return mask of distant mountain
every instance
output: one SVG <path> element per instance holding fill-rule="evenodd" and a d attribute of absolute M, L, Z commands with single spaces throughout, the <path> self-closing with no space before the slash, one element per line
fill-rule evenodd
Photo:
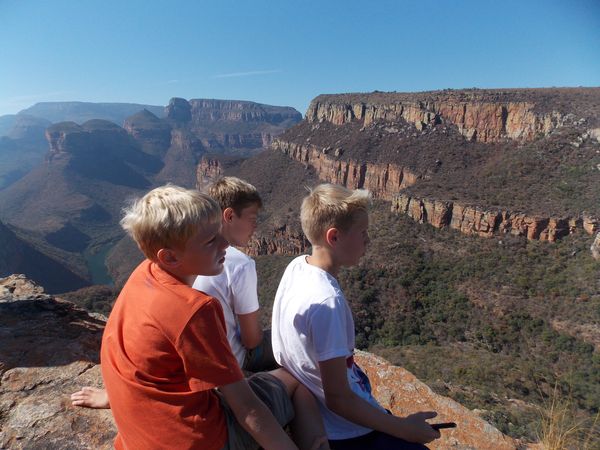
<path fill-rule="evenodd" d="M 108 121 L 92 120 L 79 125 L 73 122 L 65 122 L 52 125 L 46 132 L 50 147 L 44 163 L 31 171 L 26 176 L 0 192 L 0 213 L 5 220 L 17 227 L 43 234 L 49 244 L 68 252 L 81 252 L 90 245 L 94 246 L 121 233 L 118 224 L 121 208 L 127 198 L 145 191 L 152 185 L 152 177 L 162 168 L 162 162 L 157 157 L 144 153 L 137 142 L 122 128 Z"/>
<path fill-rule="evenodd" d="M 179 98 L 172 98 L 166 108 L 166 119 L 176 128 L 185 129 L 193 134 L 207 150 L 219 152 L 246 152 L 268 147 L 273 138 L 302 119 L 302 115 L 293 108 L 268 105 L 245 101 L 229 100 L 197 99 L 187 100 Z"/>
<path fill-rule="evenodd" d="M 164 107 L 162 106 L 137 104 L 133 103 L 105 103 L 77 102 L 41 102 L 34 105 L 19 112 L 18 114 L 26 114 L 46 119 L 53 123 L 67 121 L 71 121 L 81 124 L 92 119 L 101 119 L 110 121 L 121 126 L 126 118 L 140 111 L 145 109 L 160 117 L 164 116 Z"/>
<path fill-rule="evenodd" d="M 0 116 L 0 137 L 7 135 L 8 133 L 12 128 L 14 124 L 15 120 L 17 116 L 16 114 L 11 114 L 9 115 L 4 115 Z"/>

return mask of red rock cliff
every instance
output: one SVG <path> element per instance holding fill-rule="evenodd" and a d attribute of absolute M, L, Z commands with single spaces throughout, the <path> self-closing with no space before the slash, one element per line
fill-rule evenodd
<path fill-rule="evenodd" d="M 338 125 L 353 121 L 362 121 L 366 125 L 378 120 L 396 122 L 401 119 L 413 124 L 419 129 L 429 125 L 445 122 L 455 125 L 460 133 L 468 139 L 483 142 L 495 142 L 506 138 L 510 139 L 531 140 L 541 135 L 546 135 L 564 124 L 564 118 L 561 112 L 553 110 L 545 112 L 537 111 L 534 101 L 517 101 L 501 93 L 495 93 L 491 95 L 476 91 L 470 95 L 442 91 L 435 95 L 415 94 L 386 94 L 385 100 L 376 94 L 365 94 L 360 96 L 346 95 L 321 95 L 312 101 L 306 113 L 306 119 L 310 122 L 328 121 Z"/>
<path fill-rule="evenodd" d="M 450 228 L 460 231 L 465 234 L 477 235 L 483 237 L 491 237 L 496 233 L 508 233 L 519 236 L 524 236 L 528 239 L 554 242 L 578 229 L 582 229 L 591 234 L 598 229 L 600 222 L 595 218 L 584 216 L 580 218 L 541 217 L 503 210 L 491 210 L 475 206 L 465 205 L 461 203 L 414 197 L 407 194 L 399 193 L 392 200 L 392 211 L 406 214 L 413 219 L 421 223 L 428 223 L 437 228 Z"/>
<path fill-rule="evenodd" d="M 496 233 L 509 233 L 530 239 L 553 242 L 580 228 L 591 234 L 599 229 L 600 219 L 583 215 L 582 217 L 548 217 L 529 215 L 525 213 L 502 210 L 492 210 L 462 203 L 415 197 L 398 192 L 415 184 L 425 175 L 414 173 L 408 168 L 392 164 L 364 163 L 350 159 L 342 160 L 336 157 L 334 150 L 328 147 L 320 149 L 310 144 L 301 144 L 275 139 L 271 148 L 280 151 L 296 161 L 312 166 L 323 181 L 339 184 L 352 188 L 364 188 L 369 190 L 375 198 L 391 201 L 391 208 L 393 212 L 406 214 L 420 223 L 428 223 L 438 228 L 451 228 L 467 234 L 472 234 L 484 237 L 491 237 Z"/>
<path fill-rule="evenodd" d="M 295 160 L 311 166 L 316 170 L 318 176 L 324 181 L 343 185 L 353 189 L 360 188 L 368 189 L 374 197 L 389 200 L 400 190 L 416 183 L 421 176 L 412 172 L 410 169 L 393 164 L 385 164 L 365 163 L 351 159 L 343 160 L 336 158 L 336 151 L 330 147 L 320 149 L 313 145 L 307 144 L 297 144 L 292 142 L 275 139 L 271 148 L 282 152 Z"/>

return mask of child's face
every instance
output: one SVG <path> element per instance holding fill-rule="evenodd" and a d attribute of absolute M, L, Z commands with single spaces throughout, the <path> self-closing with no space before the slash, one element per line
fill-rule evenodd
<path fill-rule="evenodd" d="M 227 228 L 227 235 L 232 245 L 243 247 L 248 245 L 249 242 L 257 227 L 257 219 L 259 210 L 259 206 L 257 204 L 253 204 L 242 209 L 239 216 L 233 211 L 231 222 L 225 225 Z"/>
<path fill-rule="evenodd" d="M 220 274 L 223 269 L 223 264 L 225 260 L 225 250 L 229 244 L 221 233 L 221 227 L 218 223 L 205 229 L 201 229 L 189 238 L 186 243 L 184 249 L 180 251 L 179 257 L 181 262 L 181 270 L 187 275 L 206 275 L 208 276 Z"/>
<path fill-rule="evenodd" d="M 361 212 L 356 215 L 356 220 L 348 230 L 339 232 L 338 237 L 338 242 L 336 248 L 336 252 L 341 266 L 351 266 L 356 265 L 364 254 L 370 241 L 368 232 L 369 222 L 368 212 Z"/>

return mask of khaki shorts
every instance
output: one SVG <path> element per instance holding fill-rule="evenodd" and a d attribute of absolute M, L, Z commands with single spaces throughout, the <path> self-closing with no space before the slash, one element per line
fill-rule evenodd
<path fill-rule="evenodd" d="M 247 378 L 247 382 L 252 390 L 271 412 L 277 421 L 282 427 L 290 422 L 294 416 L 293 404 L 287 394 L 285 386 L 282 381 L 267 373 L 258 373 Z M 226 419 L 228 439 L 222 450 L 254 450 L 259 448 L 260 446 L 244 428 L 238 423 L 231 409 L 221 394 L 219 394 Z"/>

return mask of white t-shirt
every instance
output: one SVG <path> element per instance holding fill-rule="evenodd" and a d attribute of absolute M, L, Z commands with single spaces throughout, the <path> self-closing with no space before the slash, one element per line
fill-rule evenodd
<path fill-rule="evenodd" d="M 254 260 L 233 246 L 229 246 L 226 250 L 224 269 L 221 274 L 214 276 L 198 276 L 193 284 L 193 288 L 216 298 L 220 301 L 223 309 L 228 339 L 233 353 L 241 367 L 245 359 L 246 351 L 242 344 L 237 315 L 249 314 L 258 310 L 259 306 L 257 292 L 257 276 Z"/>
<path fill-rule="evenodd" d="M 318 401 L 328 438 L 333 439 L 346 439 L 364 435 L 372 430 L 346 420 L 328 409 L 326 405 L 318 362 L 340 357 L 347 358 L 347 374 L 350 387 L 356 394 L 373 405 L 383 410 L 371 394 L 371 388 L 367 377 L 354 362 L 353 355 L 355 340 L 354 322 L 350 308 L 335 278 L 323 270 L 306 262 L 306 254 L 295 259 L 288 265 L 280 282 L 273 306 L 272 331 L 272 343 L 275 359 L 314 394 Z"/>

